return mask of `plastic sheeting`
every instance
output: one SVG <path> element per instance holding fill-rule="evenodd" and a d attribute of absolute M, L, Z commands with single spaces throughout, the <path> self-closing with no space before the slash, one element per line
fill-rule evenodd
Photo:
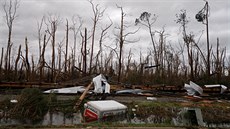
<path fill-rule="evenodd" d="M 190 84 L 185 84 L 184 87 L 185 91 L 186 90 L 188 95 L 191 96 L 199 95 L 203 94 L 203 89 L 199 86 L 193 82 L 191 81 L 190 80 Z"/>
<path fill-rule="evenodd" d="M 110 93 L 110 86 L 106 79 L 104 75 L 101 74 L 99 75 L 94 78 L 93 77 L 94 88 L 94 92 L 97 93 Z"/>
<path fill-rule="evenodd" d="M 188 84 L 184 84 L 184 88 L 187 92 L 188 95 L 191 96 L 195 95 L 195 90 Z"/>

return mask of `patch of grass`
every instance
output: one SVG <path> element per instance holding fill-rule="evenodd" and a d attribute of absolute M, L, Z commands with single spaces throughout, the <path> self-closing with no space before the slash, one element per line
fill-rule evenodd
<path fill-rule="evenodd" d="M 153 102 L 145 101 L 143 102 L 138 103 L 136 104 L 140 106 L 151 107 L 181 107 L 181 105 L 177 102 L 158 102 L 160 101 Z"/>
<path fill-rule="evenodd" d="M 140 120 L 144 122 L 145 123 L 151 123 L 163 125 L 168 125 L 172 126 L 171 124 L 172 118 L 178 117 L 177 116 L 177 115 L 180 110 L 180 106 L 178 103 L 174 102 L 148 102 L 144 101 L 146 102 L 132 103 L 128 106 L 129 108 L 128 112 L 128 116 L 131 116 L 132 119 L 135 116 Z M 135 109 L 133 112 L 132 109 Z"/>
<path fill-rule="evenodd" d="M 47 101 L 40 90 L 36 88 L 26 88 L 22 90 L 22 92 L 19 97 L 18 102 L 10 111 L 10 114 L 12 118 L 19 120 L 23 122 L 27 123 L 27 121 L 34 123 L 38 122 L 43 119 L 44 115 L 47 113 L 48 109 L 47 105 Z"/>

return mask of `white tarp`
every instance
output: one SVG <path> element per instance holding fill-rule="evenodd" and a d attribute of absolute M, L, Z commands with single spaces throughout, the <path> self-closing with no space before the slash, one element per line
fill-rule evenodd
<path fill-rule="evenodd" d="M 103 93 L 104 90 L 104 93 L 110 93 L 110 86 L 107 81 L 105 77 L 103 77 L 105 76 L 101 74 L 99 75 L 94 78 L 93 77 L 94 88 L 94 92 L 97 93 Z"/>

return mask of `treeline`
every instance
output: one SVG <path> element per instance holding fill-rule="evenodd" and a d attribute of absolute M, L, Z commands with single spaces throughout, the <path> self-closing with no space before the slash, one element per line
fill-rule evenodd
<path fill-rule="evenodd" d="M 190 25 L 187 17 L 186 10 L 181 10 L 175 17 L 175 22 L 178 23 L 178 28 L 182 28 L 181 36 L 184 42 L 179 44 L 180 48 L 176 50 L 166 39 L 168 35 L 163 27 L 160 31 L 154 30 L 154 24 L 157 20 L 157 15 L 147 12 L 143 12 L 140 16 L 133 20 L 139 29 L 133 30 L 130 25 L 126 21 L 126 14 L 121 6 L 116 5 L 120 12 L 120 24 L 112 29 L 113 21 L 109 18 L 110 22 L 101 27 L 97 25 L 105 18 L 104 14 L 106 10 L 89 0 L 93 14 L 92 19 L 93 27 L 83 27 L 83 20 L 79 17 L 74 17 L 70 20 L 66 19 L 64 23 L 59 16 L 50 14 L 44 17 L 37 24 L 38 50 L 39 54 L 29 54 L 29 46 L 27 36 L 24 40 L 25 48 L 12 42 L 13 25 L 18 16 L 19 0 L 4 1 L 6 2 L 2 5 L 5 16 L 6 23 L 8 28 L 7 46 L 1 49 L 0 66 L 0 80 L 3 82 L 15 81 L 16 82 L 63 82 L 82 78 L 94 74 L 102 73 L 109 76 L 112 83 L 140 84 L 147 85 L 161 84 L 172 85 L 182 85 L 186 82 L 191 80 L 203 84 L 207 84 L 220 83 L 228 85 L 229 75 L 225 75 L 226 72 L 230 72 L 230 64 L 228 64 L 226 54 L 226 48 L 221 46 L 217 37 L 215 49 L 209 42 L 209 26 L 208 22 L 209 12 L 209 6 L 207 1 L 203 7 L 196 16 L 197 20 L 206 26 L 206 30 L 197 40 L 195 35 L 186 28 Z M 130 49 L 126 55 L 124 47 L 127 43 L 136 43 L 139 39 L 129 39 L 134 36 L 138 38 L 137 32 L 142 28 L 149 34 L 149 38 L 152 45 L 147 52 L 147 56 L 140 51 L 138 60 L 133 57 L 134 50 Z M 106 46 L 105 42 L 113 29 L 117 32 L 112 36 L 116 43 L 116 47 Z M 65 24 L 65 30 L 60 30 L 65 32 L 63 41 L 57 41 L 57 34 L 60 24 Z M 200 40 L 201 36 L 206 36 L 207 42 L 206 52 L 201 50 Z M 17 48 L 17 54 L 12 55 L 12 47 Z M 46 46 L 51 45 L 51 50 Z M 51 57 L 46 55 L 51 52 Z M 104 51 L 105 47 L 110 51 Z M 79 49 L 80 53 L 75 52 Z"/>

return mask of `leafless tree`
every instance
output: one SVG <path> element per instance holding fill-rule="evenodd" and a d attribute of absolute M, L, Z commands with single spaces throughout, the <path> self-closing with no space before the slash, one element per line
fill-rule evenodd
<path fill-rule="evenodd" d="M 48 30 L 46 30 L 51 37 L 52 51 L 52 59 L 51 64 L 52 62 L 51 69 L 51 81 L 53 81 L 55 76 L 56 76 L 55 73 L 55 50 L 56 36 L 57 28 L 60 22 L 60 17 L 58 16 L 56 16 L 49 14 L 48 20 L 48 24 L 46 21 L 47 29 Z"/>
<path fill-rule="evenodd" d="M 35 81 L 36 79 L 36 69 L 35 71 L 36 68 L 34 59 L 34 55 L 31 55 L 31 71 L 30 76 L 31 74 L 30 79 L 30 81 Z"/>
<path fill-rule="evenodd" d="M 49 34 L 48 40 L 46 34 L 44 34 L 43 41 L 42 49 L 41 50 L 41 54 L 39 62 L 39 66 L 38 69 L 39 67 L 39 71 L 40 77 L 39 75 L 39 80 L 41 83 L 44 73 L 44 68 L 46 63 L 45 58 L 45 53 L 46 47 L 49 41 L 51 36 Z"/>
<path fill-rule="evenodd" d="M 108 53 L 110 54 L 105 54 L 104 57 L 104 66 L 103 64 L 104 68 L 104 73 L 108 73 L 110 75 L 108 76 L 112 76 L 116 73 L 115 72 L 113 68 L 114 64 L 113 66 L 114 61 L 113 63 L 114 53 L 116 51 L 113 50 Z"/>
<path fill-rule="evenodd" d="M 188 34 L 187 33 L 186 28 L 189 21 L 188 20 L 186 10 L 181 10 L 181 13 L 176 15 L 177 19 L 176 18 L 176 23 L 181 24 L 182 30 L 182 32 L 184 43 L 186 47 L 187 51 L 188 61 L 190 68 L 190 78 L 193 82 L 194 78 L 194 59 L 193 54 L 194 56 L 193 51 L 194 53 L 193 47 L 193 43 L 195 43 L 194 39 L 194 35 L 192 33 Z"/>
<path fill-rule="evenodd" d="M 84 37 L 81 33 L 82 41 L 82 46 L 81 51 L 82 55 L 83 67 L 82 69 L 84 70 L 82 70 L 84 75 L 86 75 L 87 71 L 87 53 L 88 55 L 87 48 L 87 39 L 88 41 L 87 34 L 87 28 L 85 28 L 85 33 Z"/>
<path fill-rule="evenodd" d="M 130 66 L 132 58 L 133 52 L 132 54 L 132 49 L 130 49 L 129 52 L 127 59 L 127 62 L 125 75 L 126 78 L 129 74 L 130 70 Z"/>
<path fill-rule="evenodd" d="M 62 54 L 63 50 L 62 49 L 63 45 L 63 41 L 62 40 L 59 44 L 58 42 L 58 71 L 57 75 L 60 75 L 62 68 Z M 67 61 L 65 61 L 64 64 L 64 68 L 68 66 L 66 65 L 67 63 L 66 64 Z M 66 72 L 65 70 L 64 72 Z M 65 58 L 66 58 L 66 57 L 65 56 Z"/>
<path fill-rule="evenodd" d="M 226 68 L 228 75 L 229 78 L 230 76 L 230 56 L 228 56 L 226 62 L 225 70 Z"/>
<path fill-rule="evenodd" d="M 118 28 L 119 30 L 119 35 L 115 35 L 119 45 L 118 44 L 119 48 L 118 67 L 118 82 L 120 82 L 122 69 L 123 52 L 124 43 L 126 42 L 129 43 L 133 43 L 137 41 L 138 40 L 129 41 L 127 38 L 127 37 L 136 33 L 139 29 L 136 30 L 132 32 L 124 32 L 125 29 L 127 29 L 127 27 L 124 22 L 124 18 L 126 15 L 124 12 L 122 7 L 117 5 L 117 9 L 118 7 L 121 11 L 121 16 L 120 27 Z"/>
<path fill-rule="evenodd" d="M 5 18 L 8 29 L 8 36 L 7 47 L 5 57 L 5 69 L 6 71 L 10 69 L 11 49 L 12 45 L 13 45 L 12 41 L 12 37 L 13 25 L 15 20 L 18 16 L 17 11 L 19 7 L 19 0 L 13 0 L 15 1 L 11 0 L 7 1 L 5 0 L 5 3 L 3 5 L 3 9 L 5 14 Z"/>
<path fill-rule="evenodd" d="M 108 32 L 107 31 L 112 25 L 113 23 L 111 19 L 110 18 L 110 23 L 108 26 L 107 24 L 105 28 L 102 28 L 101 26 L 101 32 L 99 42 L 99 50 L 96 57 L 96 62 L 99 62 L 95 64 L 101 67 L 100 69 L 100 72 L 103 72 L 103 67 L 102 69 L 103 63 L 103 56 L 102 52 L 103 48 L 102 50 L 102 44 L 105 39 Z M 100 57 L 100 64 L 99 61 L 99 55 Z"/>
<path fill-rule="evenodd" d="M 66 46 L 65 57 L 65 61 L 64 72 L 67 72 L 67 64 L 68 50 L 68 44 L 69 32 L 69 28 L 68 19 L 66 19 Z"/>
<path fill-rule="evenodd" d="M 101 10 L 102 9 L 97 6 L 99 6 L 98 4 L 95 6 L 92 1 L 93 0 L 89 1 L 92 7 L 93 12 L 93 16 L 94 15 L 92 19 L 93 19 L 93 23 L 92 38 L 91 49 L 90 60 L 89 69 L 89 73 L 91 73 L 92 64 L 93 60 L 94 44 L 95 40 L 96 28 L 98 22 L 103 16 L 105 9 Z"/>
<path fill-rule="evenodd" d="M 74 16 L 72 18 L 72 27 L 71 25 L 70 30 L 74 31 L 73 32 L 73 41 L 74 45 L 73 50 L 73 61 L 72 62 L 73 66 L 75 66 L 76 54 L 76 50 L 77 40 L 77 36 L 81 29 L 83 24 L 83 21 L 81 17 L 79 15 L 78 17 Z M 79 21 L 79 25 L 77 27 L 77 25 Z"/>
<path fill-rule="evenodd" d="M 28 41 L 26 36 L 25 41 L 25 59 L 26 69 L 27 73 L 26 71 L 27 75 L 26 73 L 27 77 L 27 80 L 30 81 L 30 78 L 31 68 L 28 56 L 29 50 L 28 45 Z"/>
<path fill-rule="evenodd" d="M 45 61 L 45 50 L 48 43 L 50 39 L 51 35 L 48 35 L 49 36 L 47 39 L 47 34 L 48 32 L 49 31 L 44 31 L 43 33 L 43 24 L 45 20 L 45 16 L 43 16 L 40 23 L 38 22 L 37 21 L 37 26 L 38 32 L 37 30 L 38 35 L 38 39 L 39 51 L 39 59 L 37 68 L 39 71 L 39 80 L 42 81 L 44 71 Z"/>
<path fill-rule="evenodd" d="M 158 64 L 159 62 L 157 56 L 157 45 L 155 41 L 154 40 L 154 36 L 155 34 L 153 30 L 153 25 L 156 21 L 158 16 L 155 14 L 153 14 L 153 17 L 151 13 L 147 12 L 143 12 L 140 16 L 140 17 L 136 19 L 135 24 L 137 24 L 135 25 L 140 24 L 147 28 L 149 32 L 151 40 L 153 46 L 154 58 L 155 64 L 159 65 Z"/>
<path fill-rule="evenodd" d="M 224 67 L 226 55 L 226 48 L 222 48 L 221 50 L 220 46 L 219 39 L 218 37 L 217 39 L 216 54 L 212 53 L 214 59 L 213 60 L 214 63 L 213 66 L 214 64 L 213 69 L 215 70 L 212 70 L 216 73 L 217 77 L 217 83 L 219 83 L 223 74 L 224 74 Z"/>
<path fill-rule="evenodd" d="M 181 62 L 181 69 L 179 73 L 181 76 L 183 74 L 186 78 L 187 76 L 187 72 L 188 70 L 187 69 L 185 57 L 184 53 L 185 49 L 185 45 L 186 44 L 182 43 L 179 42 L 178 52 L 178 56 L 180 56 Z"/>
<path fill-rule="evenodd" d="M 28 56 L 29 50 L 28 45 L 28 41 L 26 36 L 25 39 L 25 55 L 21 54 L 22 62 L 23 60 L 21 67 L 21 72 L 24 66 L 25 72 L 24 71 L 25 74 L 25 78 L 23 79 L 27 79 L 24 81 L 30 81 L 31 68 Z"/>
<path fill-rule="evenodd" d="M 15 67 L 14 65 L 15 69 L 15 77 L 14 75 L 15 80 L 16 80 L 18 73 L 17 75 L 18 71 L 18 63 L 20 59 L 21 53 L 22 55 L 21 49 L 21 45 L 19 45 L 17 57 L 15 61 Z"/>
<path fill-rule="evenodd" d="M 158 42 L 158 46 L 156 41 L 156 43 L 157 51 L 156 49 L 157 54 L 155 55 L 158 61 L 157 65 L 160 65 L 159 69 L 160 68 L 159 70 L 157 66 L 156 68 L 157 68 L 156 72 L 157 70 L 157 76 L 159 76 L 164 77 L 165 71 L 164 72 L 165 68 L 165 58 L 167 58 L 167 54 L 171 53 L 172 55 L 172 53 L 166 50 L 166 39 L 168 35 L 169 34 L 165 34 L 165 30 L 163 26 L 162 30 L 158 31 L 155 31 L 156 34 L 159 34 L 158 39 L 159 37 Z"/>
<path fill-rule="evenodd" d="M 39 59 L 40 61 L 42 50 L 42 36 L 43 38 L 42 29 L 43 25 L 45 17 L 46 16 L 43 16 L 40 23 L 38 22 L 37 21 L 37 26 L 38 32 L 37 30 L 38 35 L 38 39 L 39 51 Z"/>

